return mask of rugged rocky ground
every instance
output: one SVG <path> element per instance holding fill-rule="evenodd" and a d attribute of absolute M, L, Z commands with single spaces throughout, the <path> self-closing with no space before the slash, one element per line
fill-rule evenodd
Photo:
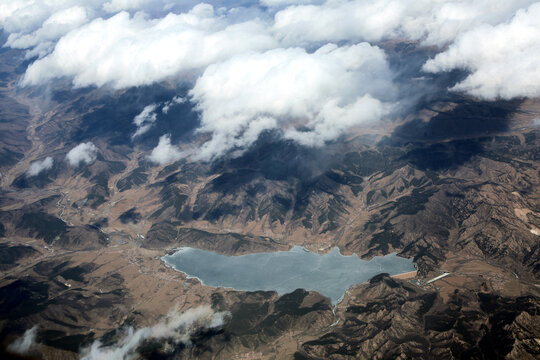
<path fill-rule="evenodd" d="M 198 141 L 192 131 L 198 119 L 188 104 L 180 104 L 136 145 L 131 139 L 132 120 L 147 103 L 167 99 L 182 91 L 167 84 L 117 93 L 91 89 L 71 91 L 48 89 L 48 103 L 15 86 L 20 69 L 19 52 L 2 48 L 0 100 L 0 341 L 4 347 L 37 323 L 39 327 L 40 356 L 47 359 L 77 358 L 81 349 L 98 339 L 111 344 L 122 336 L 115 330 L 128 326 L 142 327 L 154 324 L 176 304 L 181 312 L 199 304 L 210 304 L 215 310 L 231 312 L 223 328 L 192 334 L 191 344 L 165 348 L 161 344 L 145 343 L 139 351 L 145 358 L 165 358 L 280 359 L 421 358 L 532 359 L 540 357 L 539 301 L 540 247 L 540 106 L 537 100 L 483 103 L 463 97 L 426 98 L 410 116 L 359 130 L 348 138 L 320 150 L 306 149 L 268 133 L 240 157 L 222 159 L 211 164 L 180 161 L 168 166 L 154 166 L 145 157 L 155 144 L 157 133 L 172 132 L 175 141 Z M 384 274 L 351 289 L 336 309 L 322 296 L 301 290 L 282 296 L 269 292 L 247 293 L 207 287 L 164 266 L 159 257 L 174 247 L 191 246 L 231 255 L 287 249 L 298 244 L 312 251 L 325 252 L 336 246 L 344 253 L 366 257 L 393 252 L 413 258 L 418 269 L 417 281 L 392 279 Z M 88 167 L 70 168 L 63 159 L 69 149 L 83 141 L 92 141 L 99 149 L 98 160 Z M 53 169 L 32 178 L 24 174 L 30 163 L 48 156 L 55 158 Z M 451 272 L 445 278 L 429 284 L 424 283 L 442 271 Z"/>

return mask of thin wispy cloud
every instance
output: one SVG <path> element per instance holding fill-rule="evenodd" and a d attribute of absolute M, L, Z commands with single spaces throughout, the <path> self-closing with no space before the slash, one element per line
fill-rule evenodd
<path fill-rule="evenodd" d="M 99 341 L 94 342 L 90 347 L 82 350 L 82 360 L 126 360 L 138 358 L 138 347 L 148 340 L 155 340 L 163 342 L 167 341 L 171 341 L 176 344 L 182 343 L 189 345 L 190 341 L 191 335 L 198 331 L 210 329 L 218 328 L 224 325 L 226 317 L 229 316 L 229 312 L 215 312 L 208 306 L 201 306 L 196 308 L 190 309 L 183 313 L 173 310 L 161 321 L 153 326 L 136 329 L 132 327 L 128 328 L 124 337 L 117 343 L 109 346 L 105 346 Z"/>
<path fill-rule="evenodd" d="M 31 328 L 25 331 L 25 332 L 20 338 L 16 339 L 13 343 L 9 344 L 7 348 L 8 352 L 20 355 L 27 355 L 31 354 L 36 351 L 37 351 L 40 345 L 37 340 L 37 335 L 39 327 L 40 326 L 36 325 Z"/>

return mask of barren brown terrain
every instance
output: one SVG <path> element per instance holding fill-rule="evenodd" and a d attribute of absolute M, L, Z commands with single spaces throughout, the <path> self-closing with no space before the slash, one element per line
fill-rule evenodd
<path fill-rule="evenodd" d="M 122 112 L 121 102 L 138 102 L 137 93 L 104 94 L 102 90 L 57 91 L 46 104 L 28 90 L 16 89 L 16 75 L 0 84 L 0 180 L 0 344 L 5 347 L 38 323 L 42 359 L 75 359 L 97 339 L 111 345 L 122 338 L 120 329 L 150 327 L 176 308 L 180 313 L 202 304 L 230 314 L 222 328 L 193 335 L 189 344 L 165 350 L 152 342 L 139 351 L 142 358 L 261 359 L 287 359 L 418 358 L 537 359 L 540 355 L 540 129 L 535 120 L 540 117 L 539 100 L 487 103 L 460 96 L 425 104 L 410 116 L 364 128 L 318 152 L 266 135 L 241 157 L 222 159 L 211 164 L 183 160 L 161 167 L 147 161 L 150 144 L 132 144 L 126 129 L 140 109 Z M 337 246 L 343 254 L 355 253 L 364 259 L 393 252 L 413 260 L 418 271 L 392 277 L 382 274 L 347 291 L 343 300 L 333 308 L 329 299 L 302 289 L 280 296 L 273 292 L 245 292 L 205 286 L 166 266 L 160 257 L 184 245 L 230 255 L 287 250 L 296 244 L 323 254 Z M 91 139 L 100 150 L 97 160 L 87 167 L 71 168 L 64 159 L 69 148 Z M 48 156 L 54 157 L 53 169 L 32 178 L 25 175 L 29 164 Z M 1 53 L 3 72 L 14 72 L 11 50 Z M 163 84 L 156 92 L 170 93 L 170 84 Z M 110 104 L 97 101 L 108 95 Z"/>

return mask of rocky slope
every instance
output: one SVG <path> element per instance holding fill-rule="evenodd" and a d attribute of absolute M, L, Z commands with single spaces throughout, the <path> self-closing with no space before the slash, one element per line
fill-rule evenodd
<path fill-rule="evenodd" d="M 159 134 L 171 132 L 176 143 L 202 141 L 194 132 L 198 119 L 189 103 L 177 104 L 149 133 L 133 143 L 133 118 L 149 103 L 166 100 L 186 90 L 168 84 L 119 92 L 91 89 L 69 91 L 60 86 L 51 90 L 49 102 L 43 104 L 27 90 L 16 89 L 20 52 L 1 50 L 2 78 L 0 84 L 0 270 L 0 343 L 5 347 L 34 324 L 39 324 L 42 358 L 77 358 L 80 351 L 98 339 L 113 344 L 122 337 L 117 328 L 149 326 L 162 318 L 176 302 L 182 311 L 203 303 L 232 314 L 222 328 L 190 335 L 191 344 L 164 348 L 150 341 L 137 350 L 146 358 L 294 358 L 298 359 L 397 358 L 492 358 L 530 359 L 540 357 L 538 325 L 540 260 L 540 134 L 538 101 L 484 102 L 462 97 L 426 98 L 408 118 L 388 120 L 318 150 L 301 147 L 268 132 L 242 156 L 205 163 L 182 160 L 164 167 L 153 164 L 146 159 Z M 301 290 L 280 296 L 274 293 L 247 293 L 207 287 L 165 267 L 158 257 L 179 246 L 192 246 L 231 255 L 288 249 L 295 244 L 323 253 L 337 246 L 344 253 L 367 257 L 394 252 L 413 259 L 419 271 L 416 281 L 397 280 L 382 275 L 350 290 L 335 310 L 322 296 Z M 96 161 L 89 166 L 71 167 L 65 160 L 66 153 L 77 144 L 90 140 L 100 149 Z M 28 164 L 49 156 L 55 160 L 51 169 L 36 176 L 27 176 Z M 441 270 L 452 274 L 429 285 L 424 281 L 439 275 Z"/>

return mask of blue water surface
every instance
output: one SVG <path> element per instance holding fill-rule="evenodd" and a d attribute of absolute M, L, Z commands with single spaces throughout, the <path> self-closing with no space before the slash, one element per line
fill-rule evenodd
<path fill-rule="evenodd" d="M 182 248 L 173 254 L 162 258 L 169 266 L 188 275 L 197 278 L 205 285 L 216 287 L 224 287 L 247 291 L 272 290 L 282 294 L 289 293 L 299 288 L 316 291 L 330 298 L 335 305 L 341 299 L 347 289 L 353 285 L 365 282 L 377 274 L 386 273 L 393 275 L 414 271 L 415 267 L 411 259 L 399 257 L 394 253 L 385 256 L 375 257 L 368 261 L 360 259 L 356 254 L 349 256 L 342 256 L 337 248 L 328 253 L 323 255 L 310 252 L 301 247 L 296 246 L 289 251 L 283 251 L 268 253 L 260 253 L 237 256 L 229 256 L 193 248 Z"/>

